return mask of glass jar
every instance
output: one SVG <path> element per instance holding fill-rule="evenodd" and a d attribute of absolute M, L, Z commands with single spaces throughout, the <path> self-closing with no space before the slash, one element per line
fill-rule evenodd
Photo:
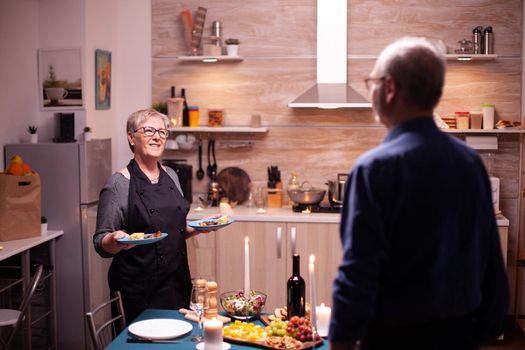
<path fill-rule="evenodd" d="M 456 122 L 456 128 L 459 129 L 469 129 L 470 116 L 470 112 L 455 112 Z"/>
<path fill-rule="evenodd" d="M 209 119 L 208 125 L 211 127 L 219 127 L 223 125 L 223 110 L 221 109 L 209 109 L 208 113 Z"/>
<path fill-rule="evenodd" d="M 199 110 L 198 106 L 189 106 L 189 127 L 198 127 L 199 125 Z"/>

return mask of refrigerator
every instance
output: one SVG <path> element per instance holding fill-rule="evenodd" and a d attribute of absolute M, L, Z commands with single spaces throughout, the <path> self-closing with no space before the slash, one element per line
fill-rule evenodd
<path fill-rule="evenodd" d="M 87 349 L 91 348 L 90 335 L 85 322 L 85 313 L 109 298 L 109 289 L 107 279 L 107 273 L 111 259 L 104 259 L 97 255 L 93 248 L 92 237 L 96 228 L 96 219 L 99 194 L 105 182 L 111 174 L 111 139 L 101 139 L 84 142 L 66 143 L 10 144 L 5 145 L 5 162 L 8 163 L 11 157 L 17 153 L 41 177 L 42 197 L 42 215 L 48 218 L 48 229 L 64 230 L 64 235 L 57 239 L 54 271 L 56 275 L 56 292 L 58 349 Z"/>

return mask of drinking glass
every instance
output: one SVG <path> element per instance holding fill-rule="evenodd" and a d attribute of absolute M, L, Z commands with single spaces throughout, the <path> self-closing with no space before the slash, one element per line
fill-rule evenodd
<path fill-rule="evenodd" d="M 198 342 L 204 341 L 203 340 L 202 317 L 204 313 L 206 301 L 206 288 L 196 285 L 198 284 L 193 284 L 191 294 L 190 304 L 190 308 L 196 313 L 199 318 L 199 324 L 200 334 L 193 337 L 192 340 Z"/>

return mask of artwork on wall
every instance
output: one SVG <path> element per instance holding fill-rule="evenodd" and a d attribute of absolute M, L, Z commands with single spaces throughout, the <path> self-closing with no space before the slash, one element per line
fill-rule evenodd
<path fill-rule="evenodd" d="M 97 49 L 95 52 L 95 107 L 97 110 L 106 109 L 110 109 L 111 105 L 111 52 L 103 50 Z"/>
<path fill-rule="evenodd" d="M 84 109 L 82 89 L 82 70 L 81 49 L 77 48 L 70 48 L 68 49 L 38 49 L 38 55 L 39 89 L 40 107 L 44 110 L 73 109 Z"/>

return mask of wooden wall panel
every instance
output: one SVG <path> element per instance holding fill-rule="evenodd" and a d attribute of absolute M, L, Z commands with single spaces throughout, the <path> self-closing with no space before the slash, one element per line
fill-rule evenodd
<path fill-rule="evenodd" d="M 225 109 L 226 125 L 249 125 L 251 114 L 261 114 L 263 125 L 270 127 L 267 135 L 219 135 L 217 139 L 252 139 L 253 148 L 229 149 L 221 146 L 217 151 L 219 169 L 234 165 L 244 168 L 258 186 L 265 183 L 267 165 L 280 165 L 284 181 L 288 181 L 290 172 L 297 171 L 302 180 L 310 180 L 315 186 L 323 187 L 326 179 L 335 177 L 338 172 L 348 172 L 358 156 L 381 142 L 386 133 L 385 129 L 375 121 L 371 110 L 348 110 L 290 109 L 286 105 L 316 81 L 316 0 L 270 0 L 263 2 L 256 0 L 237 1 L 221 0 L 152 0 L 152 101 L 165 101 L 172 85 L 186 88 L 190 104 L 200 106 L 202 125 L 207 121 L 207 108 L 220 106 Z M 496 118 L 521 121 L 522 27 L 522 0 L 462 0 L 426 1 L 414 0 L 380 1 L 348 0 L 348 83 L 363 95 L 367 95 L 363 81 L 375 64 L 374 55 L 379 54 L 385 45 L 402 36 L 423 36 L 433 41 L 443 40 L 451 52 L 462 38 L 470 39 L 474 26 L 494 26 L 495 53 L 502 56 L 495 61 L 449 62 L 443 98 L 436 109 L 441 115 L 448 115 L 460 110 L 479 110 L 482 102 L 493 102 L 496 106 Z M 499 136 L 499 151 L 480 153 L 490 173 L 501 178 L 501 209 L 510 221 L 508 256 L 511 290 L 515 287 L 517 243 L 520 234 L 519 205 L 522 136 Z M 199 5 L 208 8 L 204 34 L 209 34 L 212 20 L 222 20 L 224 37 L 236 37 L 241 40 L 240 53 L 246 60 L 236 63 L 205 64 L 180 62 L 175 56 L 187 54 L 179 14 L 183 6 L 195 11 Z M 168 151 L 166 157 L 185 158 L 196 169 L 197 155 L 195 151 Z M 194 192 L 204 193 L 207 185 L 207 179 L 193 182 Z"/>

